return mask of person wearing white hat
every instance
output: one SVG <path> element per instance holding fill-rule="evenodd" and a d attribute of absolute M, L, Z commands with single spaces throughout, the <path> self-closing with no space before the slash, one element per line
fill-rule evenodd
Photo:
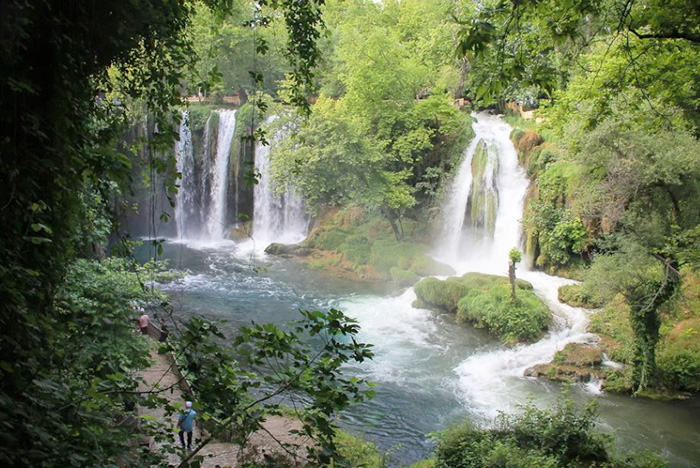
<path fill-rule="evenodd" d="M 188 400 L 185 404 L 185 411 L 181 412 L 178 418 L 177 426 L 179 429 L 179 438 L 181 447 L 191 450 L 194 421 L 197 413 L 192 408 L 192 402 Z M 187 444 L 185 445 L 184 433 L 187 433 Z"/>

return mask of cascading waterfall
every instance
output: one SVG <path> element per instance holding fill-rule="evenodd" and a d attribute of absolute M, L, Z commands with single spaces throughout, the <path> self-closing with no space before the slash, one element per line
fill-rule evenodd
<path fill-rule="evenodd" d="M 219 112 L 219 121 L 216 158 L 210 169 L 210 177 L 211 185 L 210 192 L 211 200 L 206 221 L 208 238 L 211 240 L 219 240 L 225 238 L 225 230 L 227 221 L 226 216 L 227 184 L 227 180 L 231 146 L 236 123 L 236 110 L 222 110 L 217 111 Z"/>
<path fill-rule="evenodd" d="M 255 165 L 260 174 L 260 179 L 254 190 L 254 210 L 253 235 L 257 248 L 264 248 L 272 242 L 289 243 L 298 243 L 306 237 L 308 224 L 308 219 L 303 201 L 288 188 L 282 196 L 275 193 L 270 171 L 270 147 L 257 143 L 255 151 Z M 278 138 L 284 137 L 283 133 L 271 139 L 270 144 L 274 145 Z"/>
<path fill-rule="evenodd" d="M 509 249 L 520 246 L 520 221 L 523 211 L 525 193 L 529 183 L 523 170 L 518 165 L 517 153 L 509 137 L 511 128 L 498 117 L 483 113 L 479 113 L 473 127 L 475 135 L 456 174 L 443 211 L 444 223 L 443 234 L 437 257 L 454 266 L 457 271 L 481 271 L 502 274 L 507 265 Z"/>
<path fill-rule="evenodd" d="M 174 213 L 178 239 L 185 241 L 216 241 L 225 239 L 227 187 L 227 178 L 229 170 L 229 161 L 236 120 L 236 110 L 218 110 L 219 122 L 214 160 L 212 162 L 211 127 L 211 115 L 203 128 L 203 142 L 202 149 L 195 157 L 189 111 L 183 111 L 179 132 L 179 140 L 175 147 L 177 170 L 181 175 Z"/>
<path fill-rule="evenodd" d="M 476 136 L 467 151 L 455 178 L 444 211 L 444 233 L 438 255 L 440 259 L 453 266 L 458 273 L 475 272 L 506 275 L 509 249 L 521 246 L 521 220 L 528 181 L 518 162 L 517 153 L 510 139 L 511 128 L 497 116 L 479 113 L 473 126 Z M 586 333 L 587 313 L 582 309 L 572 307 L 558 302 L 558 288 L 573 281 L 526 270 L 522 265 L 518 272 L 518 276 L 531 282 L 535 291 L 546 303 L 554 315 L 554 330 L 537 343 L 475 354 L 460 363 L 455 370 L 459 378 L 458 393 L 472 411 L 493 418 L 499 411 L 515 409 L 527 392 L 528 382 L 523 377 L 523 371 L 534 364 L 551 360 L 555 352 L 569 342 L 591 340 L 593 336 Z M 483 227 L 489 222 L 489 213 L 493 211 L 492 203 L 498 204 L 492 238 Z M 467 222 L 467 214 L 471 215 L 472 222 Z M 496 171 L 495 181 L 491 176 Z"/>
<path fill-rule="evenodd" d="M 180 124 L 179 133 L 179 141 L 175 144 L 176 160 L 176 169 L 181 174 L 180 185 L 176 198 L 176 204 L 174 210 L 174 215 L 177 227 L 178 237 L 183 238 L 187 238 L 197 234 L 201 221 L 197 205 L 194 169 L 194 159 L 191 130 L 189 124 L 189 111 L 183 111 Z"/>

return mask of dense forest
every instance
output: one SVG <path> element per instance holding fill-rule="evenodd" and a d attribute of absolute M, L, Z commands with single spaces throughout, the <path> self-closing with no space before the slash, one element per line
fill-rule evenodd
<path fill-rule="evenodd" d="M 527 374 L 572 383 L 595 376 L 606 390 L 633 398 L 694 399 L 700 385 L 700 5 L 689 0 L 539 0 L 474 2 L 469 0 L 162 0 L 94 1 L 9 0 L 1 4 L 0 49 L 1 264 L 2 338 L 0 342 L 1 460 L 9 466 L 174 466 L 207 466 L 202 449 L 215 439 L 245 446 L 273 415 L 300 421 L 296 431 L 313 439 L 302 462 L 309 465 L 384 466 L 391 462 L 376 448 L 337 429 L 337 413 L 374 397 L 373 383 L 348 371 L 374 358 L 373 345 L 363 342 L 359 323 L 334 307 L 323 311 L 301 310 L 297 323 L 252 325 L 235 330 L 201 317 L 173 319 L 176 306 L 161 286 L 186 277 L 160 260 L 168 243 L 155 226 L 170 225 L 188 187 L 181 161 L 185 135 L 191 135 L 194 165 L 213 147 L 223 110 L 235 111 L 230 169 L 223 172 L 230 207 L 216 220 L 224 238 L 256 238 L 253 202 L 263 185 L 277 196 L 294 193 L 311 219 L 306 239 L 292 245 L 272 244 L 267 252 L 293 258 L 308 271 L 415 290 L 415 307 L 433 310 L 484 330 L 506 349 L 537 341 L 556 326 L 551 311 L 515 267 L 575 279 L 559 290 L 559 301 L 590 310 L 588 330 L 598 336 L 595 349 L 572 342 Z M 434 450 L 417 466 L 454 467 L 664 466 L 665 460 L 651 453 L 627 455 L 596 427 L 596 406 L 579 407 L 567 399 L 543 410 L 522 401 L 522 411 L 479 424 L 467 421 L 434 434 Z M 522 239 L 502 262 L 509 275 L 463 274 L 431 252 L 457 172 L 469 152 L 473 182 L 466 215 L 480 236 L 494 235 L 499 194 L 484 185 L 493 169 L 488 146 L 477 143 L 474 123 L 488 113 L 502 114 L 528 184 L 521 221 Z M 144 375 L 157 351 L 173 357 L 197 402 L 205 432 L 191 452 L 179 452 L 167 422 L 141 417 L 135 408 L 159 408 L 170 421 L 179 409 L 166 397 L 174 386 L 143 391 Z M 172 331 L 160 346 L 134 332 L 143 306 Z M 298 462 L 289 443 L 280 453 L 238 460 L 251 466 L 286 466 Z M 269 143 L 270 169 L 264 175 L 252 156 Z M 135 259 L 134 249 L 144 244 L 150 259 Z M 136 442 L 147 435 L 156 443 L 150 451 Z M 617 366 L 601 367 L 603 354 Z M 140 222 L 144 233 L 129 232 Z M 298 404 L 290 410 L 282 396 Z"/>

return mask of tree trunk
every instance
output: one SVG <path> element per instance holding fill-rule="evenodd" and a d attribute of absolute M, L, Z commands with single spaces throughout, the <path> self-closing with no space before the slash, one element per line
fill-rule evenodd
<path fill-rule="evenodd" d="M 509 277 L 511 288 L 511 294 L 512 302 L 515 303 L 517 302 L 517 299 L 515 287 L 516 287 L 515 282 L 516 278 L 515 273 L 516 267 L 515 262 L 511 261 L 509 263 Z"/>
<path fill-rule="evenodd" d="M 386 217 L 390 224 L 393 232 L 397 241 L 401 242 L 403 239 L 403 235 L 402 231 L 396 221 L 397 217 L 393 210 L 384 203 L 381 207 L 382 214 Z"/>

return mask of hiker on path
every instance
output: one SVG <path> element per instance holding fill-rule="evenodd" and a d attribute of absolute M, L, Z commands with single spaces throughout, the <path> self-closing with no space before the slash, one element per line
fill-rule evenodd
<path fill-rule="evenodd" d="M 179 429 L 179 437 L 181 448 L 187 448 L 187 450 L 191 450 L 193 427 L 195 418 L 197 413 L 192 408 L 192 402 L 188 400 L 185 404 L 185 410 L 179 416 L 177 426 Z M 187 443 L 185 446 L 184 433 L 187 433 Z"/>
<path fill-rule="evenodd" d="M 148 334 L 148 327 L 150 319 L 148 315 L 149 314 L 144 313 L 138 320 L 141 331 L 144 335 Z"/>

